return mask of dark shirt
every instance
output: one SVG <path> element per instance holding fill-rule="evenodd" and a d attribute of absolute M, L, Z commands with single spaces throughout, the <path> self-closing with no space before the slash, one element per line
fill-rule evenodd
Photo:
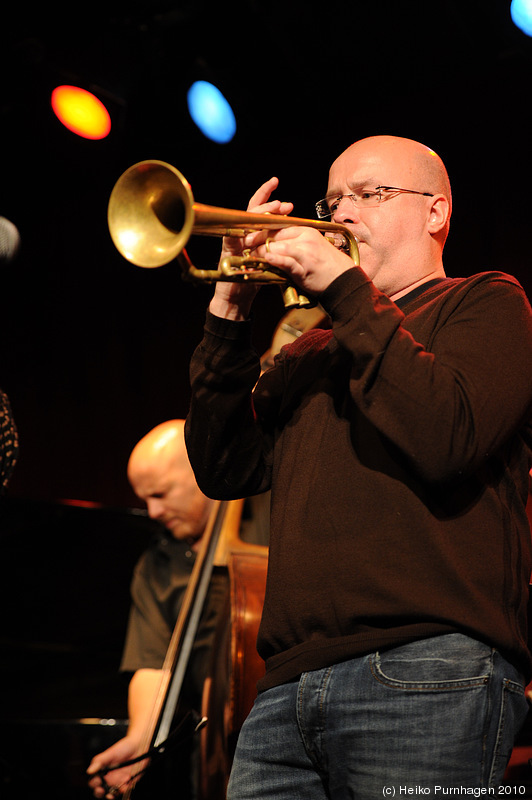
<path fill-rule="evenodd" d="M 170 533 L 163 529 L 154 538 L 137 563 L 131 584 L 131 594 L 132 600 L 124 649 L 120 669 L 125 672 L 132 672 L 142 668 L 161 669 L 164 662 L 186 590 L 196 559 L 196 554 L 187 543 L 173 538 Z M 195 704 L 201 696 L 204 680 L 210 666 L 211 648 L 217 626 L 222 623 L 221 614 L 228 609 L 227 600 L 229 584 L 226 567 L 214 567 L 192 654 L 184 691 L 192 691 Z M 240 525 L 239 537 L 244 542 L 266 546 L 269 538 L 269 493 L 251 499 L 244 504 Z"/>
<path fill-rule="evenodd" d="M 136 565 L 131 586 L 132 602 L 121 666 L 121 671 L 135 671 L 142 668 L 161 669 L 164 662 L 196 556 L 187 543 L 175 539 L 168 533 L 157 536 Z M 212 577 L 194 645 L 186 686 L 187 693 L 193 692 L 192 702 L 197 704 L 202 692 L 203 682 L 208 669 L 211 643 L 228 592 L 228 581 L 225 569 L 214 568 Z"/>

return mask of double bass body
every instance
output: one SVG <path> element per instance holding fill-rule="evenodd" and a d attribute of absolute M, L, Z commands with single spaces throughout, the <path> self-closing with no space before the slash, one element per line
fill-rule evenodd
<path fill-rule="evenodd" d="M 199 800 L 224 800 L 235 747 L 240 729 L 254 702 L 257 682 L 264 673 L 264 664 L 255 647 L 265 594 L 268 551 L 266 546 L 245 543 L 239 538 L 238 531 L 243 505 L 241 500 L 229 504 L 222 542 L 225 552 L 217 555 L 216 562 L 225 561 L 229 577 L 229 590 L 213 642 L 211 666 L 204 685 L 202 714 L 209 720 L 201 732 L 200 755 Z"/>

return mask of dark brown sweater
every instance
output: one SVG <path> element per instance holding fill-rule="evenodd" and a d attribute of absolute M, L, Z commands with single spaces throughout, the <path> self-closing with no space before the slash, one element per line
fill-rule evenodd
<path fill-rule="evenodd" d="M 527 646 L 526 608 L 532 560 L 530 532 L 525 510 L 532 448 L 532 312 L 522 289 L 511 276 L 487 272 L 467 279 L 444 279 L 393 304 L 356 267 L 338 278 L 319 299 L 332 321 L 332 331 L 312 330 L 281 352 L 274 367 L 262 376 L 251 400 L 251 392 L 259 374 L 259 359 L 251 344 L 249 323 L 228 322 L 208 315 L 204 339 L 194 355 L 191 367 L 192 399 L 186 431 L 189 454 L 201 489 L 212 497 L 230 499 L 272 489 L 272 509 L 268 585 L 257 647 L 267 666 L 259 690 L 296 678 L 301 672 L 416 639 L 459 630 L 496 647 L 530 679 L 531 659 Z"/>

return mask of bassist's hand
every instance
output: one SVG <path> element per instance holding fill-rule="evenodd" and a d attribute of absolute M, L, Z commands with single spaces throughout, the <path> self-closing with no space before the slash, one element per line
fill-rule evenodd
<path fill-rule="evenodd" d="M 132 737 L 126 736 L 101 753 L 94 756 L 87 770 L 87 774 L 90 778 L 88 785 L 92 790 L 95 798 L 110 800 L 114 800 L 132 786 L 130 780 L 135 769 L 135 775 L 144 765 L 142 763 L 109 771 L 105 774 L 103 782 L 101 776 L 97 774 L 100 770 L 108 767 L 134 758 L 139 751 L 139 742 Z"/>

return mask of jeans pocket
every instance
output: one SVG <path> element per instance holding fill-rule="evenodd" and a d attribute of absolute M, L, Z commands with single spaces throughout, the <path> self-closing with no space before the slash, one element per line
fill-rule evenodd
<path fill-rule="evenodd" d="M 493 669 L 493 651 L 491 647 L 461 634 L 449 634 L 443 636 L 419 641 L 386 651 L 374 653 L 370 659 L 372 673 L 375 679 L 388 687 L 406 690 L 428 691 L 462 689 L 482 686 L 488 683 Z"/>
<path fill-rule="evenodd" d="M 528 702 L 525 697 L 523 685 L 511 679 L 503 678 L 502 685 L 501 701 L 498 722 L 493 734 L 493 756 L 490 771 L 490 785 L 496 782 L 498 778 L 504 771 L 511 755 L 515 737 L 522 726 L 528 713 Z"/>
<path fill-rule="evenodd" d="M 518 671 L 490 646 L 461 634 L 449 634 L 373 654 L 369 659 L 375 694 L 379 693 L 390 720 L 400 719 L 408 734 L 404 741 L 415 754 L 428 751 L 434 754 L 434 771 L 443 773 L 451 763 L 455 784 L 476 779 L 480 786 L 496 786 L 501 782 L 517 731 L 523 722 L 528 708 L 523 685 Z"/>

